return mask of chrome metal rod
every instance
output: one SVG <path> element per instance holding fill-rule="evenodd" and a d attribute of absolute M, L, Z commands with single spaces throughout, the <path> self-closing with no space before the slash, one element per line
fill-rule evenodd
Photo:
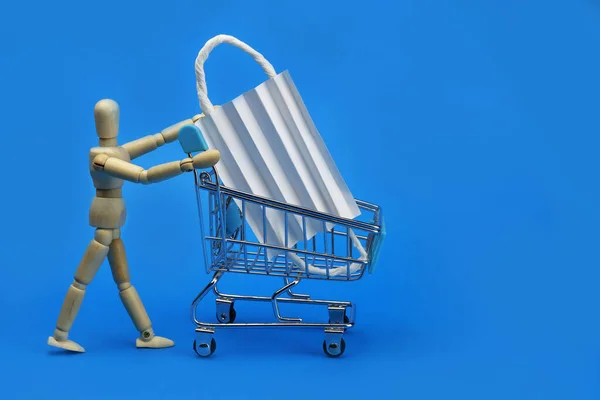
<path fill-rule="evenodd" d="M 323 300 L 310 299 L 298 298 L 291 298 L 281 297 L 277 299 L 280 302 L 284 302 L 304 304 L 322 305 L 326 305 L 335 304 L 347 307 L 354 307 L 353 303 L 345 301 Z M 231 299 L 235 300 L 248 301 L 256 301 L 271 302 L 273 297 L 229 294 L 218 291 L 217 287 L 214 285 L 213 290 L 217 296 Z"/>
<path fill-rule="evenodd" d="M 263 243 L 259 244 L 243 240 L 229 238 L 224 240 L 228 243 L 234 243 L 242 245 L 257 246 L 263 249 L 268 249 L 284 251 L 290 251 L 290 249 L 283 246 L 280 246 Z M 307 256 L 320 257 L 324 256 L 323 254 L 318 252 L 314 251 L 299 249 L 294 249 L 294 252 Z M 337 255 L 331 258 L 341 261 L 359 263 L 367 263 L 357 258 L 347 257 Z M 216 242 L 222 240 L 222 237 L 210 236 L 206 236 L 205 239 Z M 304 261 L 307 263 L 309 261 Z M 265 256 L 266 258 L 266 251 Z"/>
<path fill-rule="evenodd" d="M 196 319 L 196 313 L 197 307 L 199 303 L 206 295 L 217 283 L 224 273 L 223 271 L 217 271 L 213 276 L 211 280 L 206 286 L 196 297 L 193 301 L 191 307 L 191 318 L 197 325 L 201 323 Z"/>
<path fill-rule="evenodd" d="M 295 286 L 299 283 L 299 279 L 297 279 L 285 285 L 281 288 L 273 293 L 272 298 L 271 296 L 273 311 L 276 318 L 280 321 L 298 322 L 302 322 L 302 319 L 298 318 L 294 318 L 282 317 L 279 311 L 278 301 L 278 297 L 284 292 L 290 289 Z"/>
<path fill-rule="evenodd" d="M 310 295 L 304 294 L 299 294 L 293 293 L 291 288 L 287 290 L 290 297 L 306 299 L 310 299 Z M 286 277 L 284 277 L 284 282 L 286 285 L 289 284 L 289 279 L 286 275 Z"/>
<path fill-rule="evenodd" d="M 328 279 L 325 274 L 316 274 L 314 273 L 309 276 L 304 270 L 295 272 L 295 276 L 299 276 L 303 279 L 311 279 L 323 281 L 352 282 L 360 279 L 367 270 L 366 268 L 360 268 L 359 270 L 353 273 L 350 278 L 346 277 L 345 274 L 338 276 L 330 276 Z M 249 273 L 256 276 L 284 277 L 288 276 L 284 267 L 279 267 L 277 268 L 273 268 L 267 275 L 267 272 L 263 270 L 255 269 Z M 211 266 L 210 271 L 222 270 L 230 273 L 243 274 L 248 274 L 246 268 L 242 265 L 227 266 L 229 267 L 221 266 Z"/>
<path fill-rule="evenodd" d="M 215 323 L 205 323 L 201 322 L 197 324 L 196 332 L 200 332 L 204 328 L 216 328 L 220 329 L 225 328 L 250 328 L 254 327 L 258 328 L 281 327 L 306 328 L 342 328 L 349 329 L 353 327 L 354 323 L 341 324 L 337 324 L 309 322 L 285 322 L 263 323 L 229 323 L 225 324 Z"/>

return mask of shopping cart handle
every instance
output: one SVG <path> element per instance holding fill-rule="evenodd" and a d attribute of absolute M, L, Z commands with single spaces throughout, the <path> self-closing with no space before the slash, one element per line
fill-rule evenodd
<path fill-rule="evenodd" d="M 190 124 L 191 125 L 186 125 L 181 128 L 178 135 L 178 140 L 183 150 L 187 154 L 207 151 L 209 148 L 200 130 L 196 125 Z"/>

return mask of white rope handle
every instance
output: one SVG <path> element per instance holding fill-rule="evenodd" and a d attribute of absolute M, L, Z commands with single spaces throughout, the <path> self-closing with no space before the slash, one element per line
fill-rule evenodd
<path fill-rule="evenodd" d="M 199 52 L 195 63 L 197 91 L 201 109 L 206 116 L 210 114 L 215 110 L 208 97 L 204 68 L 204 64 L 212 50 L 220 44 L 225 43 L 232 45 L 241 49 L 253 57 L 256 62 L 260 65 L 269 78 L 275 77 L 276 73 L 273 67 L 264 57 L 264 56 L 253 49 L 248 45 L 232 36 L 220 34 L 209 40 Z"/>

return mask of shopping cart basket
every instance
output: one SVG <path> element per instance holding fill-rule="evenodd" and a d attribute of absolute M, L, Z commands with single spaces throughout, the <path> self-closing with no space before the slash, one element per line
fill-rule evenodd
<path fill-rule="evenodd" d="M 223 185 L 219 178 L 217 167 L 201 172 L 194 171 L 194 182 L 201 228 L 203 254 L 207 273 L 212 273 L 212 279 L 196 297 L 191 304 L 191 317 L 196 326 L 196 338 L 192 345 L 198 355 L 204 357 L 212 355 L 217 347 L 214 335 L 216 329 L 283 327 L 291 328 L 308 327 L 324 329 L 325 335 L 323 350 L 328 356 L 337 357 L 345 352 L 344 332 L 355 325 L 356 305 L 347 301 L 319 300 L 291 291 L 304 279 L 314 279 L 330 281 L 355 281 L 361 278 L 367 270 L 373 272 L 385 233 L 385 226 L 382 211 L 379 206 L 360 200 L 356 200 L 363 220 L 342 218 L 240 191 Z M 225 273 L 251 274 L 283 278 L 283 286 L 269 296 L 230 294 L 221 292 L 217 285 Z M 261 209 L 265 225 L 268 213 L 279 212 L 284 216 L 285 246 L 270 245 L 267 237 L 257 238 L 253 233 L 246 219 L 246 210 L 251 207 Z M 275 321 L 267 322 L 236 323 L 236 301 L 266 302 L 271 304 Z M 281 316 L 279 304 L 294 303 L 327 307 L 329 320 L 321 322 L 308 322 L 301 319 Z M 211 290 L 216 296 L 216 322 L 203 322 L 198 319 L 197 310 L 200 303 Z M 292 246 L 287 246 L 288 222 L 294 219 L 303 226 L 304 238 Z M 306 236 L 306 226 L 317 222 L 322 225 L 322 231 L 308 240 Z M 268 229 L 263 229 L 265 237 Z"/>

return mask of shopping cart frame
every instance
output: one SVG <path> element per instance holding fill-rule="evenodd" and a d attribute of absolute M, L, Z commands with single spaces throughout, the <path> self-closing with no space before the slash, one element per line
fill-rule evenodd
<path fill-rule="evenodd" d="M 373 216 L 370 223 L 340 217 L 285 203 L 226 187 L 220 181 L 217 169 L 213 168 L 200 172 L 194 171 L 194 182 L 201 228 L 203 255 L 207 273 L 213 273 L 212 279 L 194 299 L 191 305 L 191 318 L 195 325 L 196 338 L 193 343 L 193 349 L 200 357 L 208 357 L 216 351 L 215 329 L 256 328 L 320 328 L 324 330 L 323 350 L 329 357 L 339 357 L 344 353 L 346 345 L 343 336 L 346 330 L 355 326 L 356 305 L 348 301 L 313 299 L 310 295 L 294 293 L 293 289 L 304 279 L 314 279 L 344 281 L 353 281 L 361 279 L 367 269 L 372 273 L 378 250 L 385 234 L 385 229 L 381 207 L 361 200 L 355 200 L 361 212 Z M 316 235 L 308 241 L 305 233 L 303 242 L 292 247 L 269 245 L 266 240 L 253 242 L 248 239 L 248 225 L 245 210 L 248 203 L 262 207 L 264 219 L 268 208 L 285 213 L 285 232 L 287 244 L 288 221 L 290 214 L 300 218 L 306 233 L 306 219 L 322 221 L 324 226 L 333 225 L 332 230 L 324 229 L 324 252 L 316 251 Z M 231 294 L 220 291 L 217 285 L 226 273 L 238 273 L 255 274 L 283 278 L 283 286 L 269 296 Z M 255 322 L 243 323 L 235 322 L 236 316 L 234 305 L 236 301 L 266 302 L 272 305 L 275 322 Z M 294 303 L 327 307 L 329 318 L 328 322 L 307 322 L 301 319 L 281 316 L 278 303 Z M 198 306 L 211 290 L 215 294 L 217 323 L 199 321 L 197 314 Z M 237 199 L 243 205 L 239 210 L 241 223 L 234 233 L 227 234 L 226 228 L 228 207 L 227 199 Z M 324 266 L 326 274 L 309 273 L 308 262 L 303 270 L 288 260 L 288 254 L 302 254 L 306 262 L 311 256 L 314 265 Z M 360 258 L 352 255 L 357 252 L 348 244 L 344 250 L 348 251 L 345 257 L 336 254 L 335 239 L 347 241 L 357 240 L 364 245 Z M 208 193 L 208 204 L 209 232 L 206 236 L 202 195 L 202 190 Z M 284 261 L 279 261 L 280 255 L 270 262 L 268 256 L 260 257 L 262 250 L 284 251 Z M 346 276 L 334 276 L 329 273 L 336 267 L 347 265 Z M 254 257 L 253 265 L 249 265 L 248 254 Z M 341 226 L 346 228 L 345 232 L 334 229 Z M 327 242 L 328 234 L 331 240 L 330 250 Z M 257 252 L 247 251 L 253 247 L 257 247 Z M 355 230 L 366 234 L 353 234 Z M 355 271 L 351 271 L 351 265 L 355 266 Z"/>

